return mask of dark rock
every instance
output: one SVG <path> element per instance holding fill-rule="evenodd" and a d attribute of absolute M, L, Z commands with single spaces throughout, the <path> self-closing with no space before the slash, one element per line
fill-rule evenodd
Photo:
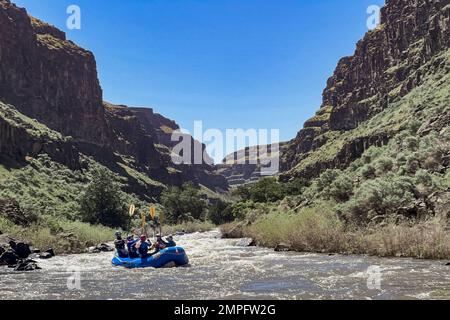
<path fill-rule="evenodd" d="M 107 244 L 98 244 L 100 245 L 89 247 L 86 251 L 86 252 L 91 253 L 111 252 L 115 250 L 113 247 Z"/>
<path fill-rule="evenodd" d="M 292 251 L 292 249 L 290 245 L 285 243 L 281 243 L 277 245 L 274 250 L 277 252 L 285 252 Z"/>
<path fill-rule="evenodd" d="M 16 242 L 14 240 L 10 240 L 8 243 L 11 249 L 14 250 L 16 249 Z"/>
<path fill-rule="evenodd" d="M 15 248 L 13 248 L 14 251 L 20 259 L 26 258 L 32 253 L 30 249 L 29 245 L 22 242 L 20 242 L 15 245 Z"/>
<path fill-rule="evenodd" d="M 0 257 L 2 253 L 3 254 L 5 251 L 6 253 L 6 249 L 4 249 L 1 245 L 0 248 Z"/>
<path fill-rule="evenodd" d="M 51 249 L 49 249 L 44 252 L 48 254 L 52 257 L 56 256 L 55 255 L 55 254 L 54 250 L 50 248 Z"/>
<path fill-rule="evenodd" d="M 36 256 L 40 259 L 49 259 L 53 257 L 53 255 L 51 253 L 47 252 L 43 252 L 41 253 L 40 253 Z"/>
<path fill-rule="evenodd" d="M 19 258 L 13 251 L 9 250 L 0 255 L 0 265 L 14 265 L 18 262 L 17 261 Z"/>
<path fill-rule="evenodd" d="M 36 256 L 40 259 L 49 259 L 55 256 L 54 250 L 53 249 L 49 249 L 43 252 L 38 253 Z"/>
<path fill-rule="evenodd" d="M 102 252 L 110 252 L 114 251 L 114 248 L 107 244 L 101 244 L 97 246 L 98 250 L 100 250 Z"/>
<path fill-rule="evenodd" d="M 32 271 L 42 269 L 37 265 L 36 261 L 29 259 L 25 259 L 27 260 L 19 260 L 17 264 L 14 268 L 14 271 Z"/>
<path fill-rule="evenodd" d="M 449 266 L 450 266 L 450 262 L 449 262 L 444 265 Z"/>

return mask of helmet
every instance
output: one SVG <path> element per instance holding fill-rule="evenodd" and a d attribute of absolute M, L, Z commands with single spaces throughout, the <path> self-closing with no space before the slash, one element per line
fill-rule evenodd
<path fill-rule="evenodd" d="M 133 240 L 133 236 L 132 235 L 128 235 L 126 239 L 129 241 Z"/>
<path fill-rule="evenodd" d="M 145 235 L 141 235 L 140 238 L 141 241 L 146 241 L 147 237 Z"/>
<path fill-rule="evenodd" d="M 167 240 L 172 241 L 173 240 L 173 236 L 171 235 L 170 234 L 167 238 Z"/>
<path fill-rule="evenodd" d="M 122 235 L 123 234 L 119 231 L 118 230 L 115 234 L 116 237 L 121 237 Z"/>
<path fill-rule="evenodd" d="M 160 239 L 158 238 L 161 238 L 161 234 L 157 234 L 156 237 L 156 238 Z"/>

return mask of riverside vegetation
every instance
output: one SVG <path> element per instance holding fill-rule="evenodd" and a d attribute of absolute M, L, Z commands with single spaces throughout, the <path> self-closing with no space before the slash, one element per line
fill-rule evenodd
<path fill-rule="evenodd" d="M 140 200 L 134 195 L 123 192 L 123 179 L 93 161 L 85 172 L 69 170 L 65 167 L 51 161 L 45 154 L 35 159 L 30 159 L 30 165 L 23 168 L 3 168 L 0 172 L 0 199 L 7 199 L 1 204 L 2 210 L 0 216 L 0 231 L 14 238 L 23 239 L 37 248 L 52 248 L 58 253 L 81 253 L 88 247 L 110 241 L 118 228 L 127 231 L 140 228 L 140 215 L 129 216 L 127 205 L 132 203 L 136 205 L 138 212 L 147 211 L 151 204 Z M 207 200 L 200 198 L 200 191 L 188 183 L 181 188 L 170 188 L 163 193 L 162 199 L 169 210 L 157 205 L 162 219 L 164 232 L 171 233 L 182 230 L 186 232 L 209 231 L 215 226 L 206 220 Z M 22 223 L 17 223 L 5 208 L 6 204 L 17 203 Z M 172 207 L 170 200 L 173 196 L 180 200 L 175 204 L 179 209 Z M 189 212 L 198 214 L 193 217 Z"/>

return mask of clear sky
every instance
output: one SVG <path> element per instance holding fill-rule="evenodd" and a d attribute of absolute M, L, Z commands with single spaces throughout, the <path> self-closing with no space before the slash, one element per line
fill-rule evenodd
<path fill-rule="evenodd" d="M 127 0 L 12 0 L 17 4 L 26 8 L 29 13 L 64 30 L 72 41 L 94 52 L 97 60 L 99 76 L 106 101 L 134 106 L 151 106 L 158 112 L 177 121 L 182 127 L 192 131 L 194 120 L 202 120 L 205 128 L 280 129 L 280 140 L 288 140 L 294 137 L 305 121 L 315 113 L 320 105 L 322 92 L 339 59 L 354 52 L 356 42 L 367 32 L 367 8 L 371 5 L 383 5 L 384 0 Z M 66 8 L 73 3 L 81 8 L 81 30 L 68 30 Z"/>

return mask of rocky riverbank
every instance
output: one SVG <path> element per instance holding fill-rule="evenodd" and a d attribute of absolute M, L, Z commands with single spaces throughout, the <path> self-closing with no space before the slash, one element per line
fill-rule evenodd
<path fill-rule="evenodd" d="M 15 239 L 5 235 L 0 235 L 0 266 L 7 266 L 10 268 L 14 268 L 15 271 L 31 271 L 35 270 L 40 269 L 36 260 L 41 259 L 49 259 L 55 256 L 54 250 L 50 248 L 45 250 L 41 250 L 33 247 L 26 243 Z"/>

